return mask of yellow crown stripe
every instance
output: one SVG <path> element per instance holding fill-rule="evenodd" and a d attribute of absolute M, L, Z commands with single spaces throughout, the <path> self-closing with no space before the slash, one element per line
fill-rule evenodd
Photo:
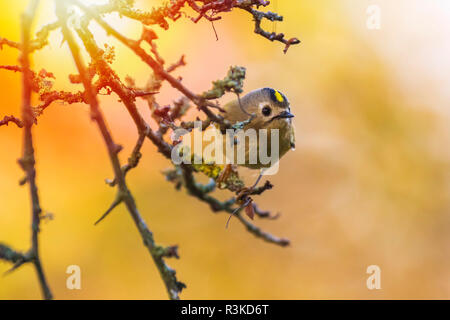
<path fill-rule="evenodd" d="M 279 91 L 275 90 L 273 91 L 275 91 L 275 95 L 276 99 L 280 102 L 284 102 L 284 99 L 282 95 Z"/>

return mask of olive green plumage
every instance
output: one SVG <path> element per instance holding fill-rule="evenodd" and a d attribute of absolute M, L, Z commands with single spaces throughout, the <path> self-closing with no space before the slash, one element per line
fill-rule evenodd
<path fill-rule="evenodd" d="M 255 90 L 240 98 L 230 102 L 224 106 L 225 111 L 224 117 L 232 123 L 238 123 L 249 119 L 253 114 L 253 119 L 243 127 L 244 131 L 250 128 L 255 129 L 259 139 L 259 129 L 267 129 L 268 143 L 267 147 L 270 152 L 271 148 L 271 129 L 279 129 L 279 159 L 291 149 L 295 147 L 295 133 L 292 121 L 293 116 L 290 112 L 290 105 L 288 99 L 279 91 L 269 88 L 263 88 Z M 248 155 L 250 150 L 258 152 L 260 146 L 256 145 L 253 146 L 247 142 L 246 149 L 246 157 L 244 166 L 254 169 L 267 168 L 272 164 L 263 165 L 259 161 L 259 156 L 257 164 L 250 164 Z"/>

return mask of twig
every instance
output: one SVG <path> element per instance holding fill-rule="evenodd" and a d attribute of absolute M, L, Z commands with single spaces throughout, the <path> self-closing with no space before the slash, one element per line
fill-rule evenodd
<path fill-rule="evenodd" d="M 122 166 L 122 171 L 125 177 L 129 170 L 130 170 L 136 167 L 139 163 L 139 161 L 142 156 L 141 152 L 140 151 L 143 145 L 146 135 L 145 133 L 140 133 L 139 136 L 135 146 L 129 158 L 128 159 L 128 163 Z M 115 186 L 117 183 L 116 179 L 111 180 L 107 180 L 106 182 L 111 186 Z"/>
<path fill-rule="evenodd" d="M 209 204 L 212 210 L 215 212 L 225 211 L 237 217 L 240 222 L 246 227 L 248 231 L 257 237 L 262 239 L 267 242 L 282 246 L 286 246 L 290 243 L 288 239 L 283 238 L 279 238 L 261 230 L 253 224 L 242 217 L 241 212 L 242 208 L 236 211 L 236 210 L 233 206 L 236 200 L 232 199 L 226 202 L 221 202 L 213 197 L 204 192 L 201 188 L 199 188 L 193 176 L 192 169 L 188 166 L 182 164 L 181 167 L 183 171 L 183 175 L 185 186 L 188 191 L 191 195 L 196 197 L 200 200 Z"/>
<path fill-rule="evenodd" d="M 283 247 L 288 246 L 290 243 L 289 239 L 276 237 L 266 232 L 265 232 L 258 227 L 246 220 L 239 212 L 236 216 L 242 224 L 246 227 L 248 231 L 257 237 L 262 239 L 267 242 L 272 243 L 279 245 Z"/>
<path fill-rule="evenodd" d="M 291 45 L 299 44 L 301 41 L 296 38 L 285 39 L 285 35 L 283 33 L 269 32 L 264 30 L 261 25 L 263 19 L 267 19 L 271 21 L 282 21 L 283 17 L 275 13 L 271 12 L 264 12 L 253 9 L 251 4 L 242 4 L 238 6 L 238 7 L 252 14 L 255 23 L 255 27 L 254 32 L 258 34 L 271 41 L 278 41 L 285 44 L 284 53 L 286 54 Z"/>
<path fill-rule="evenodd" d="M 26 260 L 26 258 L 24 254 L 17 251 L 4 244 L 0 243 L 0 259 L 11 262 L 12 263 L 17 263 L 17 262 L 22 260 Z"/>
<path fill-rule="evenodd" d="M 0 126 L 4 125 L 9 126 L 7 125 L 11 122 L 16 124 L 18 126 L 16 127 L 22 128 L 23 126 L 23 122 L 19 119 L 11 115 L 12 116 L 5 116 L 0 122 Z"/>

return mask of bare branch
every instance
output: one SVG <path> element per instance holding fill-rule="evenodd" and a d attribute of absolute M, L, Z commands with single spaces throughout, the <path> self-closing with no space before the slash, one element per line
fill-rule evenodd
<path fill-rule="evenodd" d="M 139 163 L 139 161 L 142 156 L 141 152 L 140 151 L 143 145 L 146 135 L 145 133 L 140 133 L 142 134 L 139 134 L 138 140 L 129 158 L 128 159 L 128 163 L 122 166 L 122 171 L 125 177 L 129 170 L 130 170 L 136 167 Z M 111 186 L 115 186 L 117 183 L 116 179 L 112 179 L 114 180 L 106 180 L 107 183 Z"/>
<path fill-rule="evenodd" d="M 0 243 L 0 259 L 10 262 L 14 264 L 15 264 L 21 261 L 26 261 L 27 257 L 23 253 L 16 251 L 10 247 L 4 244 Z"/>
<path fill-rule="evenodd" d="M 18 126 L 16 127 L 22 128 L 23 126 L 23 122 L 19 119 L 11 115 L 12 116 L 5 116 L 0 122 L 0 126 L 4 125 L 9 126 L 7 125 L 11 122 L 16 124 Z"/>
<path fill-rule="evenodd" d="M 0 50 L 2 50 L 4 45 L 11 47 L 11 48 L 20 49 L 20 43 L 9 40 L 5 38 L 0 37 Z"/>
<path fill-rule="evenodd" d="M 33 74 L 30 68 L 29 59 L 30 45 L 29 38 L 31 26 L 39 0 L 32 0 L 22 17 L 22 42 L 21 46 L 22 52 L 20 60 L 22 73 L 22 84 L 23 88 L 22 107 L 22 117 L 24 131 L 23 136 L 23 156 L 18 161 L 26 175 L 26 181 L 28 182 L 32 205 L 32 222 L 31 227 L 32 231 L 30 256 L 37 273 L 42 292 L 45 299 L 52 299 L 52 294 L 47 282 L 42 266 L 39 254 L 39 240 L 38 236 L 39 230 L 41 209 L 36 182 L 36 176 L 34 150 L 33 144 L 32 129 L 34 122 L 34 118 L 31 103 L 31 98 L 32 86 L 31 81 Z"/>

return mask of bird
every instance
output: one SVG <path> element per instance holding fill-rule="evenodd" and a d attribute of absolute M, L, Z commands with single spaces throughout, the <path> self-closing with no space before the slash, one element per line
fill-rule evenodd
<path fill-rule="evenodd" d="M 267 129 L 267 144 L 266 148 L 267 152 L 272 149 L 271 132 L 274 128 L 279 130 L 278 141 L 278 158 L 276 162 L 290 150 L 295 148 L 295 130 L 292 119 L 294 116 L 291 112 L 290 103 L 286 96 L 281 92 L 272 88 L 265 87 L 251 91 L 244 96 L 230 102 L 223 106 L 224 112 L 223 117 L 233 124 L 244 122 L 243 130 L 244 134 L 249 129 L 255 129 L 258 140 L 254 141 L 250 139 L 245 140 L 245 162 L 239 164 L 236 151 L 244 141 L 234 141 L 235 149 L 233 163 L 252 169 L 259 169 L 263 171 L 272 166 L 274 162 L 263 163 L 259 156 L 259 151 L 261 142 L 259 138 L 261 129 Z M 251 152 L 257 155 L 256 163 L 250 156 Z M 224 154 L 227 155 L 226 150 L 226 146 L 224 142 Z"/>
<path fill-rule="evenodd" d="M 241 98 L 238 95 L 236 100 L 230 102 L 224 105 L 224 118 L 234 125 L 244 124 L 241 131 L 245 134 L 236 139 L 236 132 L 228 131 L 229 138 L 224 139 L 223 148 L 223 152 L 231 163 L 236 164 L 252 169 L 259 169 L 260 171 L 257 179 L 253 185 L 249 188 L 244 188 L 241 196 L 256 188 L 263 175 L 270 171 L 288 151 L 295 148 L 295 130 L 292 119 L 294 116 L 291 112 L 290 103 L 286 96 L 281 92 L 272 88 L 265 87 L 251 91 Z M 235 213 L 244 208 L 252 207 L 252 199 L 247 196 L 242 197 L 240 206 L 231 213 L 226 224 L 227 229 L 231 218 Z M 270 152 L 271 161 L 262 161 L 260 151 L 263 142 L 264 144 L 266 156 Z M 253 128 L 256 135 L 256 139 L 247 139 L 245 133 Z M 278 129 L 278 136 L 274 134 L 274 138 L 278 137 L 278 141 L 272 141 L 272 130 Z M 272 159 L 273 151 L 272 147 L 278 148 L 276 156 L 276 159 Z M 252 209 L 246 211 L 247 215 L 252 219 L 254 214 Z M 264 129 L 266 130 L 266 139 L 259 139 Z M 239 158 L 238 154 L 240 150 L 246 156 Z M 229 154 L 227 148 L 234 149 L 233 154 Z"/>

